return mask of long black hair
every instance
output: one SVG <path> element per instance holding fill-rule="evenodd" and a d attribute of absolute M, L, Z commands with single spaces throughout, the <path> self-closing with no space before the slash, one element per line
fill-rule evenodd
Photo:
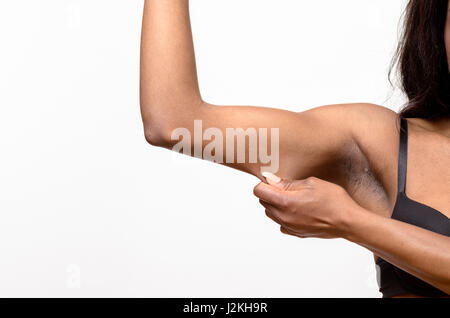
<path fill-rule="evenodd" d="M 447 18 L 448 0 L 409 0 L 403 15 L 403 25 L 401 37 L 389 71 L 389 79 L 392 85 L 391 77 L 393 69 L 397 68 L 401 88 L 408 98 L 408 102 L 399 112 L 400 117 L 417 117 L 432 120 L 450 116 L 450 78 L 444 36 Z"/>

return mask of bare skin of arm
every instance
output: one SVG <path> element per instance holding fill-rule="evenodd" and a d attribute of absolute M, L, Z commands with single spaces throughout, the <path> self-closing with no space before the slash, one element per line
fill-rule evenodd
<path fill-rule="evenodd" d="M 194 120 L 202 120 L 203 129 L 214 127 L 224 132 L 229 128 L 255 128 L 267 128 L 269 144 L 271 136 L 271 128 L 279 128 L 279 175 L 292 178 L 300 178 L 312 175 L 344 184 L 343 177 L 339 170 L 333 168 L 342 156 L 345 146 L 353 142 L 352 122 L 358 122 L 356 117 L 360 108 L 368 105 L 356 104 L 328 105 L 297 113 L 273 108 L 246 106 L 223 106 L 213 105 L 202 100 L 199 90 L 189 13 L 189 2 L 185 0 L 145 0 L 141 48 L 141 110 L 146 138 L 151 144 L 170 149 L 177 141 L 171 141 L 171 134 L 174 129 L 182 127 L 194 132 Z M 262 164 L 258 163 L 225 164 L 263 179 L 260 168 Z"/>

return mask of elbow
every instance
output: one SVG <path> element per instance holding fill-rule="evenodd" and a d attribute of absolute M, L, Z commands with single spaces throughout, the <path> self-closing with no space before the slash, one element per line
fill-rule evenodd
<path fill-rule="evenodd" d="M 167 144 L 167 140 L 165 138 L 160 132 L 156 132 L 152 129 L 150 130 L 145 130 L 144 132 L 145 138 L 148 143 L 153 146 L 159 147 L 163 147 Z"/>
<path fill-rule="evenodd" d="M 145 138 L 148 143 L 154 146 L 168 148 L 174 144 L 172 137 L 173 130 L 177 127 L 186 127 L 186 125 L 190 125 L 191 119 L 195 118 L 199 114 L 198 110 L 202 108 L 197 104 L 184 102 L 184 109 L 187 109 L 186 113 L 182 113 L 175 107 L 173 107 L 173 103 L 166 103 L 154 105 L 150 105 L 146 103 L 141 102 L 141 109 Z"/>
<path fill-rule="evenodd" d="M 167 147 L 170 143 L 170 132 L 158 125 L 151 125 L 144 122 L 144 135 L 146 140 L 150 145 L 158 147 Z"/>
<path fill-rule="evenodd" d="M 141 112 L 144 134 L 145 139 L 150 145 L 160 147 L 166 147 L 170 140 L 170 132 L 168 132 L 167 125 L 166 123 L 167 119 L 155 109 L 152 104 L 150 104 L 145 99 L 144 101 L 141 95 L 141 100 L 140 104 Z"/>

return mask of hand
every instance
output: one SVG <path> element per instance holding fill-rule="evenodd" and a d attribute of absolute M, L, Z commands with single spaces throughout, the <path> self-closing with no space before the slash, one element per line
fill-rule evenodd
<path fill-rule="evenodd" d="M 349 230 L 349 224 L 355 214 L 361 208 L 348 194 L 345 189 L 338 185 L 313 177 L 302 180 L 283 180 L 273 174 L 265 173 L 264 175 L 269 184 L 261 182 L 254 189 L 254 194 L 260 199 L 260 203 L 265 207 L 266 215 L 281 226 L 280 229 L 283 233 L 303 238 L 309 237 L 322 238 L 345 238 Z"/>

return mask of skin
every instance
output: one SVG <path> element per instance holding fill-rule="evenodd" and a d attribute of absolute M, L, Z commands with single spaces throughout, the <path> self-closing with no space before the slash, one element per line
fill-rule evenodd
<path fill-rule="evenodd" d="M 173 129 L 184 127 L 192 131 L 194 119 L 202 119 L 204 129 L 215 126 L 223 131 L 227 128 L 279 128 L 280 165 L 277 175 L 284 179 L 279 183 L 267 184 L 260 170 L 262 163 L 225 164 L 231 167 L 254 175 L 262 181 L 254 191 L 266 208 L 267 215 L 280 224 L 282 232 L 300 237 L 343 238 L 364 247 L 393 264 L 450 294 L 450 238 L 390 218 L 397 196 L 397 169 L 399 138 L 399 124 L 397 114 L 388 108 L 378 105 L 362 103 L 326 105 L 301 112 L 292 112 L 268 107 L 213 105 L 203 100 L 199 90 L 190 22 L 188 0 L 145 0 L 141 48 L 141 108 L 145 137 L 150 144 L 169 149 L 177 142 L 170 139 Z M 409 198 L 430 206 L 450 217 L 450 200 L 448 194 L 450 179 L 448 168 L 450 164 L 450 121 L 446 119 L 432 122 L 417 118 L 409 118 L 408 166 L 406 192 Z M 445 33 L 447 56 L 450 61 L 450 20 L 448 17 Z"/>

